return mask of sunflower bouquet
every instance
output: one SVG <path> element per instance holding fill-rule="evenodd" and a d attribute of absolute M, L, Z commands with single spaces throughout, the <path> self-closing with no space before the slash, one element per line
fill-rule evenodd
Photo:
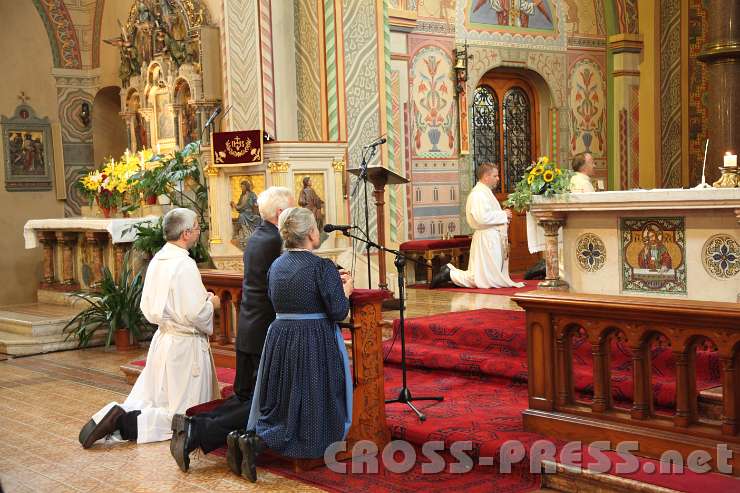
<path fill-rule="evenodd" d="M 516 183 L 514 191 L 511 192 L 504 204 L 518 211 L 528 210 L 531 202 L 533 195 L 538 195 L 551 196 L 551 195 L 568 193 L 570 181 L 573 173 L 571 170 L 563 170 L 558 167 L 556 163 L 550 161 L 547 156 L 542 156 L 537 161 L 528 167 L 525 174 L 520 181 Z"/>

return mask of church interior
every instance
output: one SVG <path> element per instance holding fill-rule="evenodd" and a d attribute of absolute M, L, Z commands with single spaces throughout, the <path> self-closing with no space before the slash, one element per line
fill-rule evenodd
<path fill-rule="evenodd" d="M 0 292 L 0 492 L 237 491 L 465 491 L 740 492 L 740 174 L 740 1 L 729 0 L 0 0 L 0 130 L 1 179 Z M 145 367 L 153 331 L 138 308 L 147 265 L 165 242 L 162 217 L 173 208 L 190 208 L 200 220 L 200 239 L 192 251 L 206 289 L 220 298 L 209 342 L 222 398 L 233 394 L 246 245 L 261 221 L 256 198 L 269 187 L 286 187 L 315 217 L 321 236 L 315 254 L 331 260 L 355 278 L 350 314 L 340 327 L 352 363 L 353 407 L 342 473 L 327 463 L 261 455 L 256 484 L 230 473 L 224 449 L 192 455 L 188 473 L 172 461 L 169 442 L 99 444 L 83 451 L 77 433 L 99 406 L 125 398 Z M 477 188 L 483 186 L 497 212 L 510 218 L 489 230 L 470 214 Z M 459 283 L 457 276 L 493 269 L 506 284 Z M 430 473 L 429 443 L 444 466 Z M 442 398 L 403 403 L 405 393 Z M 499 179 L 484 184 L 491 163 Z M 573 188 L 575 176 L 585 180 L 587 191 Z M 369 453 L 379 464 L 374 471 L 365 461 Z M 481 238 L 496 234 L 495 248 Z"/>

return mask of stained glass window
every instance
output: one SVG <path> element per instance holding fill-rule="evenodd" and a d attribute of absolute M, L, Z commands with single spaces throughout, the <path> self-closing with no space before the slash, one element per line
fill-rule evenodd
<path fill-rule="evenodd" d="M 505 170 L 504 175 L 505 188 L 507 192 L 513 190 L 515 184 L 523 175 L 531 162 L 531 108 L 529 99 L 525 91 L 519 87 L 514 87 L 507 91 L 503 99 L 503 104 L 504 166 Z"/>

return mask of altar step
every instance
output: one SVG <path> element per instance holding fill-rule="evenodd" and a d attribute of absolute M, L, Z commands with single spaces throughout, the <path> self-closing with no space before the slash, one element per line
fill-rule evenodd
<path fill-rule="evenodd" d="M 24 356 L 68 349 L 77 348 L 77 339 L 66 340 L 67 335 L 63 333 L 63 329 L 66 325 L 81 309 L 74 306 L 41 302 L 0 307 L 0 354 L 12 356 Z M 102 334 L 92 340 L 92 345 L 97 345 L 104 341 Z"/>

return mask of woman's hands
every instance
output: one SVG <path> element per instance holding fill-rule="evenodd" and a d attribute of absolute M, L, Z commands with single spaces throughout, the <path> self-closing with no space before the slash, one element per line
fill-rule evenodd
<path fill-rule="evenodd" d="M 353 291 L 354 287 L 354 282 L 352 277 L 348 271 L 341 269 L 343 270 L 339 270 L 340 278 L 342 282 L 344 292 L 346 297 L 349 298 Z"/>

